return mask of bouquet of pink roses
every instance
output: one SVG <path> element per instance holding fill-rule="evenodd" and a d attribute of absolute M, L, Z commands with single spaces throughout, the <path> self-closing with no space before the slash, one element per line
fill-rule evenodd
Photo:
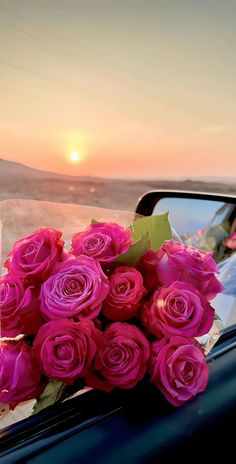
<path fill-rule="evenodd" d="M 43 227 L 16 241 L 5 262 L 7 273 L 0 278 L 1 338 L 0 361 L 0 402 L 9 405 L 12 409 L 23 401 L 39 397 L 35 412 L 57 400 L 65 398 L 68 387 L 80 378 L 84 385 L 110 392 L 115 388 L 127 389 L 132 388 L 143 378 L 147 378 L 175 407 L 181 405 L 205 389 L 208 381 L 208 370 L 204 349 L 196 339 L 209 332 L 213 324 L 215 312 L 210 302 L 223 288 L 216 276 L 218 270 L 211 254 L 173 241 L 167 215 L 137 219 L 128 229 L 116 223 L 92 221 L 86 229 L 72 234 L 70 245 L 66 247 L 60 230 L 49 227 Z"/>

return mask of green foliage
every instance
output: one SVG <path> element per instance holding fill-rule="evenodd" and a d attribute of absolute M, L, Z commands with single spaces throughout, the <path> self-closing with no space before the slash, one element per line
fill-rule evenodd
<path fill-rule="evenodd" d="M 33 409 L 33 415 L 38 413 L 38 412 L 51 405 L 60 400 L 63 396 L 65 392 L 67 387 L 62 381 L 56 380 L 50 380 L 47 384 L 44 390 L 41 395 L 37 398 L 37 401 Z"/>
<path fill-rule="evenodd" d="M 91 225 L 98 224 L 99 224 L 99 221 L 95 220 L 97 219 L 92 218 L 91 223 Z"/>
<path fill-rule="evenodd" d="M 150 247 L 152 249 L 155 251 L 161 246 L 164 241 L 172 238 L 171 228 L 168 219 L 168 213 L 163 213 L 165 214 L 160 215 L 144 217 L 135 221 L 130 227 L 132 234 L 133 244 L 127 252 L 119 256 L 116 262 L 123 265 L 136 265 L 140 259 Z"/>

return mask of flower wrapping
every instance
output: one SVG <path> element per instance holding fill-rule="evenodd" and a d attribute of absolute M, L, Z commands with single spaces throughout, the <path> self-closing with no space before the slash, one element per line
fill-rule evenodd
<path fill-rule="evenodd" d="M 145 218 L 138 217 L 129 212 L 113 211 L 98 208 L 23 200 L 11 200 L 0 203 L 1 231 L 1 264 L 0 297 L 1 322 L 0 373 L 0 402 L 13 409 L 23 401 L 38 398 L 35 413 L 57 400 L 66 398 L 68 387 L 81 380 L 81 386 L 93 387 L 108 392 L 116 388 L 130 389 L 142 380 L 151 382 L 172 405 L 179 406 L 192 399 L 206 388 L 208 377 L 206 353 L 198 338 L 210 333 L 214 323 L 215 311 L 210 301 L 224 288 L 217 278 L 218 269 L 210 253 L 203 252 L 174 240 L 167 214 Z"/>

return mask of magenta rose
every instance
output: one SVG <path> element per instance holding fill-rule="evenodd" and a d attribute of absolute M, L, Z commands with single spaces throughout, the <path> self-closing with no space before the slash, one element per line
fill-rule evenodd
<path fill-rule="evenodd" d="M 225 241 L 224 239 L 224 245 L 228 248 L 232 250 L 236 250 L 236 232 L 232 233 Z"/>
<path fill-rule="evenodd" d="M 103 341 L 99 351 L 96 357 L 93 370 L 87 375 L 86 380 L 88 385 L 108 392 L 116 387 L 126 389 L 134 387 L 138 381 L 142 379 L 146 371 L 148 362 L 150 355 L 150 350 L 149 343 L 145 336 L 136 326 L 125 323 L 116 322 L 110 325 L 103 334 Z"/>
<path fill-rule="evenodd" d="M 132 243 L 131 236 L 131 231 L 120 226 L 120 225 L 113 223 L 97 223 L 95 224 L 91 224 L 84 232 L 80 232 L 74 235 L 72 239 L 72 247 L 71 251 L 75 256 L 86 255 L 91 257 L 103 263 L 107 263 L 113 261 L 121 254 L 125 253 L 130 247 Z"/>
<path fill-rule="evenodd" d="M 41 383 L 41 375 L 40 370 L 33 356 L 31 347 L 23 341 L 2 341 L 0 348 L 0 403 L 9 404 L 11 409 L 14 409 L 17 404 L 24 401 L 36 398 L 41 393 L 43 386 Z"/>
<path fill-rule="evenodd" d="M 198 337 L 209 332 L 213 324 L 215 311 L 211 306 L 205 296 L 204 296 L 190 284 L 182 282 L 175 282 L 168 287 L 163 287 L 156 291 L 150 300 L 143 305 L 141 312 L 141 319 L 144 326 L 148 332 L 159 338 L 164 336 L 168 337 L 172 337 L 176 335 L 180 335 L 188 337 Z"/>
<path fill-rule="evenodd" d="M 47 320 L 66 318 L 72 318 L 76 321 L 84 319 L 95 319 L 101 310 L 103 302 L 109 291 L 109 283 L 107 278 L 103 272 L 99 263 L 92 258 L 85 256 L 79 256 L 81 257 L 69 259 L 60 264 L 58 271 L 54 274 L 42 285 L 40 294 L 41 304 L 41 310 L 43 317 Z"/>
<path fill-rule="evenodd" d="M 61 239 L 61 232 L 51 228 L 43 228 L 15 242 L 12 251 L 9 253 L 8 258 L 5 264 L 8 270 L 14 272 L 19 278 L 40 282 L 46 280 L 52 271 L 57 262 L 61 261 L 62 257 L 64 243 Z"/>
<path fill-rule="evenodd" d="M 17 276 L 12 273 L 10 273 L 0 278 L 0 303 L 1 325 L 1 330 L 2 336 L 9 337 L 14 337 L 20 333 L 28 335 L 36 333 L 42 322 L 39 299 L 38 300 L 39 293 L 37 288 L 32 285 L 27 287 Z"/>
<path fill-rule="evenodd" d="M 155 252 L 151 249 L 149 249 L 143 256 L 140 261 L 139 266 L 139 270 L 142 274 L 144 282 L 145 288 L 150 292 L 154 291 L 157 287 L 156 264 L 157 266 L 157 252 Z"/>
<path fill-rule="evenodd" d="M 176 281 L 181 281 L 190 283 L 210 300 L 223 290 L 223 287 L 214 274 L 219 273 L 218 268 L 211 254 L 172 240 L 168 240 L 156 252 L 150 251 L 143 257 L 140 264 L 144 278 L 145 287 L 149 290 L 153 290 L 159 286 L 169 285 Z M 149 276 L 152 271 L 153 276 L 149 282 Z"/>
<path fill-rule="evenodd" d="M 103 314 L 109 319 L 115 321 L 123 321 L 132 318 L 137 312 L 140 306 L 141 300 L 143 296 L 146 292 L 143 285 L 143 279 L 141 273 L 133 267 L 125 266 L 119 266 L 109 279 L 110 289 L 107 297 L 103 305 Z"/>
<path fill-rule="evenodd" d="M 70 385 L 78 377 L 82 377 L 86 375 L 91 366 L 102 340 L 102 334 L 94 325 L 92 321 L 86 320 L 77 323 L 67 319 L 62 319 L 45 323 L 39 330 L 34 342 L 33 348 L 34 352 L 43 372 L 47 377 L 61 380 Z"/>
<path fill-rule="evenodd" d="M 151 356 L 149 368 L 152 383 L 158 388 L 169 402 L 175 406 L 179 406 L 192 399 L 199 393 L 204 391 L 208 382 L 208 368 L 202 347 L 194 338 L 186 338 L 175 336 L 169 340 L 164 338 L 160 341 L 155 341 L 152 345 Z"/>

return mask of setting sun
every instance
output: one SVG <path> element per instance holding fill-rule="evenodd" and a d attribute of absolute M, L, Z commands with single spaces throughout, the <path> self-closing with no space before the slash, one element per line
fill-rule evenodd
<path fill-rule="evenodd" d="M 75 163 L 80 161 L 81 159 L 81 155 L 80 153 L 76 151 L 72 151 L 70 154 L 70 159 L 72 162 L 76 162 Z"/>

